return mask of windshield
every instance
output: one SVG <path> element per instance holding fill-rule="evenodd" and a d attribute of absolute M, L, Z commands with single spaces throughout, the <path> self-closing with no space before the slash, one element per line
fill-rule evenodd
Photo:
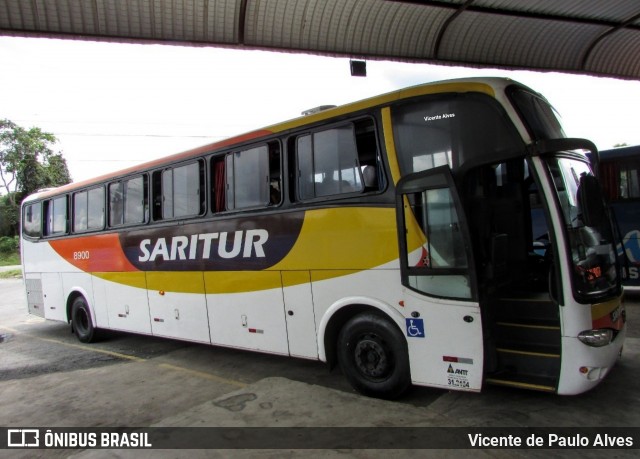
<path fill-rule="evenodd" d="M 393 107 L 392 112 L 395 139 L 401 173 L 406 175 L 448 164 L 454 172 L 467 163 L 494 162 L 524 155 L 524 144 L 508 115 L 495 99 L 482 94 L 470 93 L 468 94 L 442 94 L 427 96 L 409 101 Z"/>
<path fill-rule="evenodd" d="M 518 112 L 523 120 L 531 136 L 535 140 L 564 138 L 565 134 L 555 111 L 551 105 L 544 99 L 538 95 L 518 87 L 512 87 L 509 91 L 509 95 Z"/>
<path fill-rule="evenodd" d="M 610 222 L 609 218 L 603 218 L 599 221 L 586 223 L 585 206 L 602 206 L 602 203 L 588 202 L 582 202 L 581 177 L 592 175 L 588 163 L 576 159 L 557 157 L 553 157 L 547 161 L 562 212 L 565 228 L 569 243 L 574 291 L 577 300 L 587 302 L 595 296 L 604 294 L 618 287 L 616 264 L 616 259 Z"/>

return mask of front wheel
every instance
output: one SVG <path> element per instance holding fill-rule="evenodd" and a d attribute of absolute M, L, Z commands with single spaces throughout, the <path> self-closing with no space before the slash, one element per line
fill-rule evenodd
<path fill-rule="evenodd" d="M 398 398 L 411 384 L 410 371 L 408 353 L 406 340 L 398 327 L 393 323 L 380 315 L 373 313 L 362 313 L 351 318 L 343 327 L 338 336 L 338 358 L 341 369 L 347 379 L 354 388 L 364 395 L 388 399 Z"/>
<path fill-rule="evenodd" d="M 97 331 L 93 325 L 89 307 L 84 298 L 80 296 L 73 301 L 71 309 L 71 317 L 72 329 L 79 341 L 85 343 L 90 343 L 95 341 L 97 337 Z"/>

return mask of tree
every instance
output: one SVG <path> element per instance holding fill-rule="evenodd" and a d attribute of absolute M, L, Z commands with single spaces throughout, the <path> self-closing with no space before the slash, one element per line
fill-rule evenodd
<path fill-rule="evenodd" d="M 2 202 L 2 218 L 5 224 L 0 227 L 6 227 L 8 223 L 13 229 L 13 234 L 17 234 L 17 226 L 19 211 L 19 204 L 23 198 L 39 189 L 63 185 L 71 181 L 66 161 L 60 152 L 55 152 L 52 148 L 57 141 L 55 136 L 36 127 L 26 129 L 7 119 L 2 119 L 0 123 L 0 190 L 5 192 Z"/>

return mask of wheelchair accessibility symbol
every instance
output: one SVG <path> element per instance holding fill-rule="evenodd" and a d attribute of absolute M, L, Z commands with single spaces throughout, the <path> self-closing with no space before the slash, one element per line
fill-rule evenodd
<path fill-rule="evenodd" d="M 425 336 L 423 319 L 407 318 L 406 321 L 406 332 L 408 337 L 420 338 L 424 338 Z"/>

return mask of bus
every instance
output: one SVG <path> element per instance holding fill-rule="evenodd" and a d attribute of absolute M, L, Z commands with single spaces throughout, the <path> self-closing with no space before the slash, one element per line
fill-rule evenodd
<path fill-rule="evenodd" d="M 640 286 L 640 152 L 640 146 L 630 146 L 600 151 L 600 178 L 605 195 L 608 200 L 616 218 L 622 244 L 618 250 L 624 254 L 626 263 L 623 267 L 623 284 L 631 290 L 638 290 Z"/>
<path fill-rule="evenodd" d="M 541 95 L 509 79 L 487 78 L 439 82 L 412 87 L 315 113 L 111 174 L 41 192 L 25 198 L 22 207 L 22 260 L 30 313 L 69 323 L 80 342 L 93 342 L 102 328 L 321 361 L 338 368 L 357 391 L 368 396 L 396 398 L 412 385 L 476 392 L 492 384 L 574 395 L 594 387 L 608 374 L 620 355 L 626 331 L 620 269 L 608 209 L 585 152 L 597 150 L 588 140 L 566 138 L 551 106 Z M 544 225 L 532 218 L 534 212 L 543 218 Z"/>

